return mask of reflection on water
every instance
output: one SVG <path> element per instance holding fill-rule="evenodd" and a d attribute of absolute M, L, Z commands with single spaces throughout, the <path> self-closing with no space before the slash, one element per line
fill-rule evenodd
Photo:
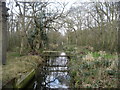
<path fill-rule="evenodd" d="M 63 51 L 60 55 L 62 56 L 66 55 Z"/>
<path fill-rule="evenodd" d="M 66 55 L 64 52 L 59 55 L 62 57 L 58 57 L 54 59 L 50 58 L 49 59 L 46 67 L 43 68 L 45 68 L 44 71 L 45 72 L 47 73 L 44 73 L 44 79 L 43 77 L 42 81 L 38 82 L 39 80 L 36 80 L 34 85 L 34 89 L 41 90 L 45 90 L 47 88 L 69 88 L 69 84 L 70 76 L 68 74 L 68 70 L 67 65 L 68 59 L 67 57 L 63 57 L 63 55 Z M 40 74 L 40 77 L 37 77 L 37 79 L 38 79 L 42 76 Z"/>

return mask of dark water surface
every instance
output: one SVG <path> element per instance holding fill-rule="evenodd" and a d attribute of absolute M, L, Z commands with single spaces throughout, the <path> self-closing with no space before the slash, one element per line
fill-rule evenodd
<path fill-rule="evenodd" d="M 37 72 L 35 77 L 34 80 L 30 81 L 33 82 L 28 86 L 34 90 L 52 90 L 50 89 L 60 90 L 64 89 L 67 90 L 69 88 L 70 78 L 68 71 L 69 71 L 67 66 L 68 62 L 69 59 L 66 57 L 61 56 L 66 54 L 64 53 L 65 52 L 61 53 L 59 57 L 49 57 L 47 58 L 47 62 L 42 68 L 40 67 Z"/>

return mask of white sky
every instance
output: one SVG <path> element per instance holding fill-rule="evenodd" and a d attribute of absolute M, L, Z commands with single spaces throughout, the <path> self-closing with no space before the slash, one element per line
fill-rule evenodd
<path fill-rule="evenodd" d="M 100 1 L 101 2 L 116 2 L 120 1 L 120 0 L 48 0 L 51 1 L 55 1 L 59 2 L 57 1 L 62 2 L 76 2 L 74 1 L 83 2 L 94 2 L 92 1 L 96 2 Z M 43 1 L 49 1 L 47 0 L 16 0 L 19 1 L 26 1 L 33 2 L 38 1 L 36 2 Z M 6 1 L 7 1 L 8 0 L 6 0 Z M 12 1 L 13 0 L 11 0 L 11 1 Z"/>

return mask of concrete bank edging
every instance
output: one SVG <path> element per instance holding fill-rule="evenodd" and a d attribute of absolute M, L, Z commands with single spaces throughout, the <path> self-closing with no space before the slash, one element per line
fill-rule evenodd
<path fill-rule="evenodd" d="M 19 89 L 20 88 L 24 88 L 34 76 L 35 74 L 35 69 L 33 69 L 19 81 L 15 82 L 14 87 L 14 88 Z"/>

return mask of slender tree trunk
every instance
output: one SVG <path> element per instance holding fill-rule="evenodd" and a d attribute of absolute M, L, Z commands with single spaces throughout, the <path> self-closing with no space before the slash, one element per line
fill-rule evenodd
<path fill-rule="evenodd" d="M 24 49 L 24 45 L 25 33 L 25 2 L 24 4 L 23 12 L 22 19 L 22 26 L 23 30 L 21 32 L 21 37 L 22 35 L 21 42 L 20 51 L 20 55 L 22 55 Z"/>

